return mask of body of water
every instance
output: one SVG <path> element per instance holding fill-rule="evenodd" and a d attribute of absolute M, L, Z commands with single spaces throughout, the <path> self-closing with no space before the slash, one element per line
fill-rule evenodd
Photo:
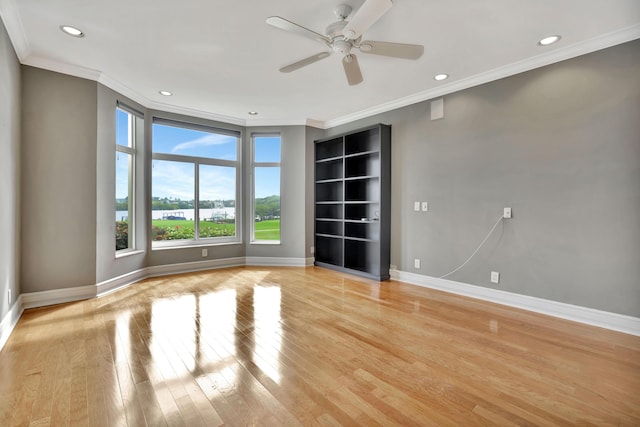
<path fill-rule="evenodd" d="M 203 209 L 199 209 L 200 218 L 201 220 L 214 219 L 231 219 L 235 218 L 235 212 L 236 208 L 232 207 L 225 207 L 227 208 Z M 176 210 L 152 210 L 152 220 L 161 220 L 165 216 L 179 216 L 184 217 L 188 220 L 194 220 L 194 209 L 180 209 Z M 118 221 L 126 220 L 128 215 L 128 211 L 116 211 L 115 219 Z"/>

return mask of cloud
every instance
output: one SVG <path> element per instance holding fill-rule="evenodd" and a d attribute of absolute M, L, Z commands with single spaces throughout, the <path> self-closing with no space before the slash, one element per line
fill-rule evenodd
<path fill-rule="evenodd" d="M 152 172 L 152 193 L 153 197 L 167 198 L 177 198 L 188 201 L 194 199 L 194 165 L 190 163 L 186 163 L 165 161 L 154 160 Z"/>
<path fill-rule="evenodd" d="M 165 198 L 166 197 L 179 198 L 186 201 L 194 199 L 194 165 L 190 163 L 154 160 L 152 172 L 152 193 L 153 197 Z M 235 199 L 236 182 L 235 173 L 236 169 L 231 167 L 200 165 L 200 200 L 222 200 Z"/>
<path fill-rule="evenodd" d="M 178 153 L 186 151 L 192 151 L 201 149 L 207 147 L 232 143 L 235 147 L 236 138 L 231 136 L 226 135 L 214 134 L 208 134 L 201 137 L 188 141 L 178 144 L 172 149 L 172 153 Z"/>

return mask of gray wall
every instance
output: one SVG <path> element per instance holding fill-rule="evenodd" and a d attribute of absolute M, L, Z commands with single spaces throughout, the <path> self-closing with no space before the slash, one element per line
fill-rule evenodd
<path fill-rule="evenodd" d="M 23 65 L 22 70 L 22 192 L 21 278 L 22 292 L 31 292 L 96 284 L 96 152 L 97 82 L 89 81 Z"/>
<path fill-rule="evenodd" d="M 640 82 L 640 40 L 621 45 L 445 96 L 445 119 L 431 121 L 428 101 L 329 130 L 327 136 L 379 122 L 392 124 L 392 263 L 403 271 L 438 277 L 460 265 L 474 250 L 507 206 L 513 207 L 513 218 L 501 224 L 476 257 L 464 268 L 448 279 L 633 316 L 640 315 Z M 429 201 L 429 213 L 413 211 L 413 201 Z M 490 284 L 490 271 L 501 272 L 500 285 Z M 422 269 L 413 269 L 413 258 L 421 258 Z"/>
<path fill-rule="evenodd" d="M 19 235 L 20 225 L 20 87 L 20 66 L 5 28 L 0 19 L 0 199 L 3 203 L 0 209 L 0 223 L 3 229 L 2 237 L 0 241 L 0 320 L 2 320 L 19 295 L 20 291 L 19 283 L 20 243 Z M 11 301 L 8 301 L 8 290 L 12 291 Z"/>
<path fill-rule="evenodd" d="M 314 194 L 315 190 L 315 140 L 322 139 L 325 133 L 319 129 L 311 127 L 306 127 L 306 164 L 308 165 L 306 172 L 305 203 L 306 207 L 305 238 L 307 243 L 305 250 L 306 256 L 315 256 L 314 238 L 315 226 L 315 198 Z"/>
<path fill-rule="evenodd" d="M 244 186 L 246 218 L 245 227 L 246 256 L 267 257 L 286 257 L 305 258 L 305 234 L 301 232 L 305 227 L 306 214 L 305 203 L 305 168 L 306 164 L 305 127 L 301 126 L 287 126 L 285 127 L 248 127 L 245 135 L 244 154 L 245 173 Z M 279 133 L 281 137 L 281 240 L 279 245 L 263 244 L 250 244 L 250 229 L 253 219 L 250 214 L 252 173 L 250 169 L 251 161 L 251 136 L 255 133 Z"/>

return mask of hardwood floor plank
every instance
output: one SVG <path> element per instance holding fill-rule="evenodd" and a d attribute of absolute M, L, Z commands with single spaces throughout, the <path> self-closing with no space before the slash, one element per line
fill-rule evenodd
<path fill-rule="evenodd" d="M 390 281 L 381 283 L 319 268 L 241 267 L 152 278 L 100 298 L 26 311 L 0 354 L 0 425 L 185 426 L 303 425 L 307 426 L 374 425 L 473 425 L 640 425 L 640 338 L 464 297 Z"/>
<path fill-rule="evenodd" d="M 68 363 L 69 355 L 67 351 L 67 347 L 64 341 L 54 346 L 56 349 L 59 359 L 57 366 L 53 391 L 52 395 L 51 422 L 52 425 L 68 425 L 70 420 L 70 398 L 72 365 Z"/>
<path fill-rule="evenodd" d="M 89 425 L 88 409 L 88 398 L 87 381 L 86 368 L 83 366 L 73 367 L 71 374 L 72 375 L 70 397 L 70 425 L 87 426 Z"/>
<path fill-rule="evenodd" d="M 101 390 L 104 398 L 104 406 L 107 419 L 107 424 L 113 426 L 127 426 L 126 412 L 120 389 L 120 385 L 117 378 L 117 372 L 113 357 L 112 344 L 109 337 L 113 334 L 115 337 L 115 331 L 108 329 L 111 324 L 105 321 L 105 317 L 102 312 L 98 311 L 96 318 L 97 325 L 96 341 L 97 348 L 96 359 L 96 367 L 97 371 L 95 378 L 97 382 L 96 386 Z"/>
<path fill-rule="evenodd" d="M 17 401 L 11 422 L 9 425 L 15 426 L 28 425 L 31 417 L 31 409 L 37 393 L 41 379 L 41 374 L 37 372 L 25 376 L 24 383 L 21 394 Z"/>

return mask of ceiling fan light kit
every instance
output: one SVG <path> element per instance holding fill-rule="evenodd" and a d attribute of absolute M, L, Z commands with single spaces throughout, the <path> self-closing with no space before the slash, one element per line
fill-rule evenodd
<path fill-rule="evenodd" d="M 266 23 L 279 29 L 321 42 L 333 52 L 343 55 L 342 61 L 348 85 L 357 85 L 363 81 L 362 73 L 357 58 L 352 50 L 356 49 L 363 53 L 389 57 L 413 60 L 419 59 L 424 51 L 424 47 L 419 45 L 374 41 L 367 40 L 361 41 L 363 33 L 381 18 L 392 6 L 391 0 L 366 0 L 364 4 L 357 10 L 350 21 L 346 21 L 353 9 L 348 5 L 342 4 L 333 9 L 338 21 L 328 25 L 323 35 L 279 16 L 273 16 L 266 19 Z M 325 51 L 280 68 L 279 72 L 286 73 L 294 71 L 330 56 L 331 52 Z"/>

